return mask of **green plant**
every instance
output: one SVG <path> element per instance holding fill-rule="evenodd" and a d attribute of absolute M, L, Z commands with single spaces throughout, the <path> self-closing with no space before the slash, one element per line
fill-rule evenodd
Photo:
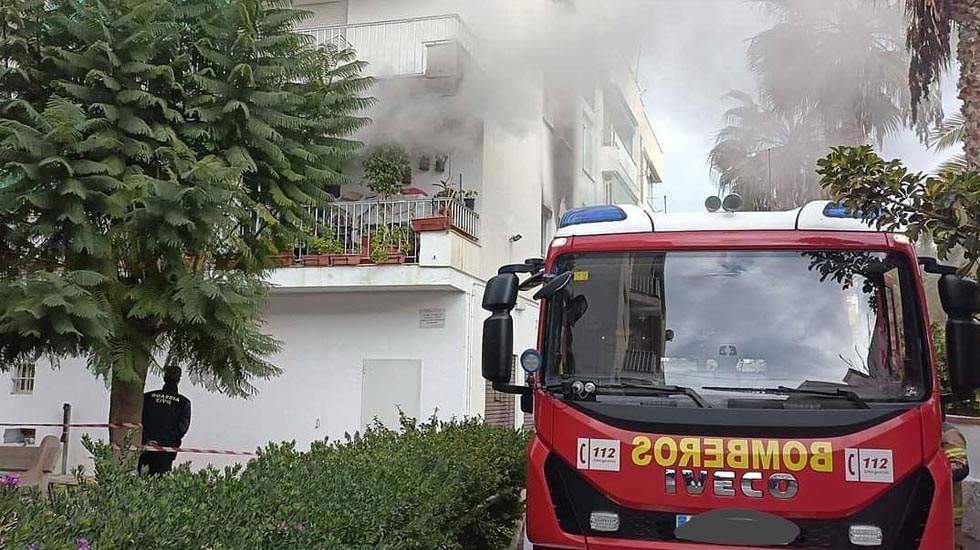
<path fill-rule="evenodd" d="M 368 188 L 384 197 L 398 194 L 404 186 L 404 178 L 411 170 L 411 165 L 407 154 L 402 146 L 394 145 L 384 145 L 375 149 L 363 163 L 364 175 Z"/>
<path fill-rule="evenodd" d="M 832 196 L 853 211 L 862 213 L 867 224 L 889 231 L 904 231 L 914 242 L 923 236 L 929 236 L 936 245 L 939 258 L 946 259 L 956 250 L 962 250 L 965 263 L 962 267 L 963 273 L 973 273 L 980 262 L 980 175 L 973 171 L 955 172 L 943 172 L 933 177 L 911 172 L 897 160 L 885 161 L 868 146 L 856 147 L 834 147 L 828 156 L 818 161 L 818 172 L 821 176 L 821 184 Z"/>
<path fill-rule="evenodd" d="M 463 190 L 460 196 L 464 199 L 474 199 L 478 197 L 479 193 L 478 191 L 474 190 Z"/>
<path fill-rule="evenodd" d="M 441 181 L 434 186 L 440 190 L 433 196 L 439 198 L 460 199 L 460 190 L 447 180 L 445 181 Z"/>
<path fill-rule="evenodd" d="M 135 453 L 124 452 L 119 464 L 107 445 L 87 442 L 96 464 L 96 482 L 45 498 L 35 492 L 0 490 L 0 537 L 9 548 L 75 549 L 77 539 L 86 539 L 93 548 L 227 548 L 436 549 L 506 548 L 522 510 L 526 437 L 516 431 L 492 427 L 477 420 L 417 422 L 403 417 L 401 430 L 394 431 L 375 425 L 360 434 L 348 435 L 340 441 L 315 441 L 307 452 L 298 451 L 293 443 L 269 444 L 248 464 L 193 472 L 184 464 L 168 475 L 152 478 L 134 476 L 128 467 L 135 459 Z"/>
<path fill-rule="evenodd" d="M 343 254 L 345 250 L 344 242 L 336 237 L 332 233 L 322 234 L 319 236 L 311 237 L 308 241 L 311 250 L 321 254 Z"/>
<path fill-rule="evenodd" d="M 85 357 L 91 370 L 111 382 L 110 421 L 139 423 L 146 372 L 160 368 L 159 357 L 232 396 L 252 394 L 251 380 L 275 375 L 280 371 L 266 359 L 280 344 L 259 329 L 267 291 L 262 275 L 280 251 L 291 246 L 314 221 L 311 212 L 327 198 L 326 187 L 347 182 L 337 169 L 360 145 L 347 137 L 367 122 L 356 113 L 373 101 L 358 95 L 370 84 L 352 50 L 318 49 L 291 29 L 310 14 L 272 0 L 98 0 L 28 0 L 0 6 L 0 240 L 0 368 L 47 353 Z"/>
<path fill-rule="evenodd" d="M 384 263 L 389 257 L 389 250 L 383 241 L 371 239 L 371 248 L 369 257 L 373 263 Z"/>
<path fill-rule="evenodd" d="M 413 242 L 411 229 L 405 226 L 396 225 L 394 226 L 379 226 L 371 236 L 370 243 L 370 259 L 376 263 L 381 263 L 387 260 L 391 251 L 397 251 L 409 256 L 413 250 Z"/>

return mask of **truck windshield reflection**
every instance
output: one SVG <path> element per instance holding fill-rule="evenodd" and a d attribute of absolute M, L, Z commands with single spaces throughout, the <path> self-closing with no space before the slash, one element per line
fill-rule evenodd
<path fill-rule="evenodd" d="M 599 253 L 568 255 L 558 259 L 555 272 L 572 272 L 572 282 L 547 302 L 544 384 L 569 398 L 611 402 L 638 402 L 654 406 L 815 409 L 868 407 L 867 403 L 921 400 L 924 394 L 922 355 L 923 327 L 914 296 L 914 280 L 904 259 L 896 253 L 828 250 L 824 251 L 752 251 Z M 567 391 L 577 381 L 596 390 L 590 392 Z"/>

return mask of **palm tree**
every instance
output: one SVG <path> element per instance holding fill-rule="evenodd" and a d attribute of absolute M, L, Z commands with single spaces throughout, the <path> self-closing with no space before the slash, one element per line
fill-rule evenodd
<path fill-rule="evenodd" d="M 908 81 L 914 110 L 926 95 L 928 89 L 948 67 L 951 56 L 951 37 L 954 24 L 958 32 L 957 51 L 956 56 L 960 64 L 959 97 L 962 101 L 964 155 L 965 165 L 971 169 L 980 168 L 980 0 L 906 0 L 906 9 L 908 18 L 907 47 L 910 54 Z"/>
<path fill-rule="evenodd" d="M 736 190 L 750 197 L 747 203 L 761 209 L 791 207 L 821 196 L 814 164 L 832 145 L 878 143 L 907 126 L 913 126 L 921 139 L 927 140 L 929 125 L 943 120 L 935 85 L 928 85 L 920 103 L 925 116 L 914 117 L 906 75 L 907 56 L 902 45 L 902 8 L 894 2 L 869 2 L 865 0 L 752 0 L 775 23 L 749 40 L 747 59 L 758 81 L 758 102 L 743 92 L 732 92 L 727 96 L 738 104 L 724 114 L 726 126 L 716 134 L 716 143 L 708 158 L 722 191 Z"/>
<path fill-rule="evenodd" d="M 893 2 L 869 2 L 865 0 L 827 0 L 819 2 L 804 0 L 755 0 L 775 21 L 774 26 L 750 39 L 748 50 L 748 60 L 759 81 L 761 96 L 780 113 L 794 114 L 804 106 L 821 119 L 825 134 L 834 144 L 859 145 L 872 141 L 881 144 L 886 136 L 896 133 L 907 124 L 913 126 L 924 141 L 930 124 L 937 124 L 943 119 L 939 104 L 929 92 L 922 96 L 927 116 L 914 117 L 910 107 L 911 95 L 907 85 L 906 70 L 908 58 L 902 47 L 903 10 Z"/>
<path fill-rule="evenodd" d="M 965 120 L 962 113 L 957 113 L 947 118 L 930 133 L 929 140 L 930 148 L 938 152 L 947 151 L 951 149 L 962 148 L 965 135 Z M 959 172 L 967 169 L 965 156 L 961 153 L 954 155 L 942 163 L 939 167 L 940 172 L 954 171 Z"/>
<path fill-rule="evenodd" d="M 770 107 L 759 104 L 747 93 L 735 90 L 725 95 L 737 104 L 724 113 L 725 126 L 716 134 L 716 144 L 709 153 L 708 160 L 712 169 L 717 175 L 720 191 L 725 192 L 737 192 L 742 196 L 748 209 L 771 210 L 791 207 L 821 195 L 818 178 L 813 168 L 817 159 L 826 146 L 817 118 L 805 110 L 793 116 L 787 116 Z"/>

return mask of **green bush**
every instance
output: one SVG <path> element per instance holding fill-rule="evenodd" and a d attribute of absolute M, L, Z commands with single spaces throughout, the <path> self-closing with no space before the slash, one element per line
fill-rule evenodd
<path fill-rule="evenodd" d="M 524 436 L 513 431 L 491 427 L 475 420 L 421 423 L 403 419 L 403 431 L 396 432 L 377 426 L 338 442 L 318 442 L 307 452 L 298 452 L 292 444 L 271 444 L 246 465 L 192 472 L 186 464 L 165 477 L 149 478 L 133 475 L 133 455 L 116 462 L 105 445 L 88 443 L 96 459 L 96 483 L 67 492 L 58 491 L 51 500 L 26 491 L 0 488 L 0 548 L 76 549 L 83 539 L 95 550 L 122 548 L 199 548 L 222 549 L 253 548 L 355 548 L 460 549 L 506 547 L 521 511 L 520 493 L 524 479 Z"/>

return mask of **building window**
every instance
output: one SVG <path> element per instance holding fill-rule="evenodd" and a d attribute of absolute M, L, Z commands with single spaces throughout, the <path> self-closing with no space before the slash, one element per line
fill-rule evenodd
<path fill-rule="evenodd" d="M 596 156 L 594 128 L 591 120 L 586 116 L 582 128 L 582 154 L 583 170 L 590 178 L 594 179 Z"/>
<path fill-rule="evenodd" d="M 8 445 L 14 445 L 33 446 L 36 441 L 36 430 L 32 428 L 10 428 L 3 431 L 3 444 Z"/>
<path fill-rule="evenodd" d="M 15 366 L 13 369 L 12 384 L 12 394 L 33 394 L 35 386 L 36 367 L 34 363 L 24 363 Z"/>

